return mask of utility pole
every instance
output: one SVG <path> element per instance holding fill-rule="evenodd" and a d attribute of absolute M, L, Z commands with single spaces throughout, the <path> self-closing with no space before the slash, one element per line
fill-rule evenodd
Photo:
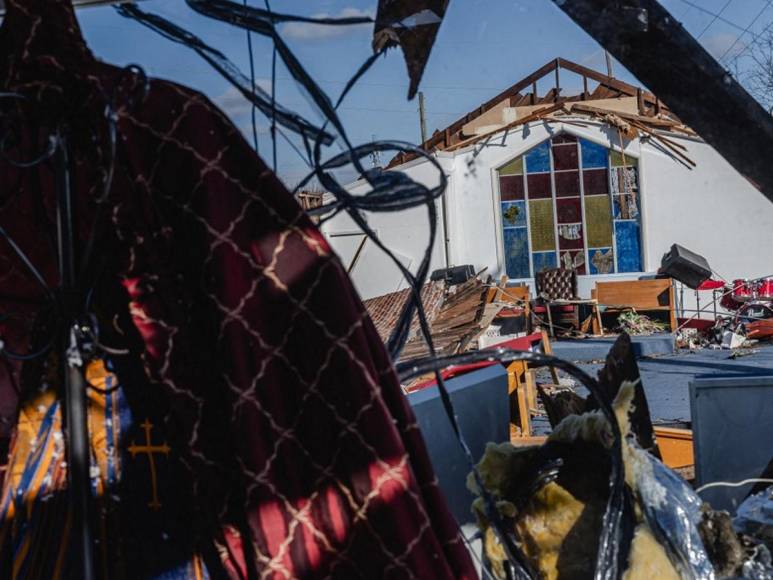
<path fill-rule="evenodd" d="M 610 53 L 606 50 L 603 52 L 605 53 L 607 70 L 608 77 L 612 78 L 613 76 L 612 66 L 612 62 Z"/>
<path fill-rule="evenodd" d="M 373 167 L 377 168 L 381 167 L 381 163 L 380 152 L 374 149 L 374 150 L 371 154 L 371 159 Z M 376 143 L 376 135 L 372 133 L 372 143 Z"/>
<path fill-rule="evenodd" d="M 423 91 L 419 91 L 418 95 L 419 99 L 419 114 L 420 120 L 421 142 L 422 146 L 427 140 L 426 131 L 425 106 L 425 103 Z"/>

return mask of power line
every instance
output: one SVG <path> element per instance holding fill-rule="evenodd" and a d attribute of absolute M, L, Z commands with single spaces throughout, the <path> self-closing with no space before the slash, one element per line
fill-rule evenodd
<path fill-rule="evenodd" d="M 496 87 L 490 86 L 463 86 L 435 85 L 422 83 L 422 89 L 453 90 L 478 91 L 492 92 L 491 91 L 501 92 L 504 87 L 500 86 Z M 365 86 L 395 88 L 407 88 L 409 84 L 398 82 L 391 83 L 383 82 L 369 82 L 359 81 L 356 86 Z M 188 75 L 209 76 L 209 72 L 205 70 L 193 70 L 189 68 L 176 66 L 164 67 L 164 71 L 181 71 Z M 349 80 L 315 79 L 315 82 L 323 84 L 347 85 Z M 296 83 L 295 79 L 288 77 L 277 77 L 276 81 Z M 269 82 L 268 77 L 264 81 Z"/>
<path fill-rule="evenodd" d="M 721 15 L 725 10 L 732 2 L 734 0 L 728 0 L 722 7 L 719 12 L 713 18 L 695 38 L 700 39 L 703 34 L 721 17 Z"/>
<path fill-rule="evenodd" d="M 356 107 L 348 106 L 346 107 L 339 107 L 339 110 L 365 111 L 374 112 L 397 113 L 414 115 L 416 110 L 393 109 L 389 109 L 365 107 Z M 451 112 L 434 111 L 430 112 L 426 112 L 425 115 L 464 115 L 468 112 Z"/>
<path fill-rule="evenodd" d="M 342 106 L 337 110 L 348 111 L 382 112 L 385 113 L 396 113 L 410 115 L 414 115 L 416 111 L 412 109 L 394 109 L 375 107 Z M 465 115 L 470 111 L 433 111 L 425 113 L 428 115 L 435 115 L 439 116 L 448 115 Z M 299 108 L 308 105 L 308 103 L 287 101 L 283 103 L 289 107 L 294 107 Z"/>
<path fill-rule="evenodd" d="M 681 2 L 706 14 L 711 16 L 720 21 L 740 31 L 748 32 L 742 26 L 728 19 L 723 17 L 719 14 L 711 11 L 689 0 L 678 0 Z M 751 32 L 750 32 L 754 37 L 758 36 Z"/>
<path fill-rule="evenodd" d="M 431 85 L 422 83 L 422 88 L 427 88 L 443 90 L 465 90 L 488 91 L 501 91 L 503 87 L 459 86 Z M 385 83 L 363 82 L 358 82 L 358 85 L 366 86 L 383 87 L 408 88 L 408 83 Z M 317 79 L 315 82 L 325 84 L 335 84 L 346 85 L 348 81 L 331 80 Z M 277 77 L 277 81 L 295 82 L 295 80 L 289 77 Z"/>
<path fill-rule="evenodd" d="M 765 4 L 760 11 L 741 34 L 739 34 L 733 43 L 724 52 L 717 60 L 720 61 L 733 49 L 743 36 L 756 22 L 762 14 L 771 4 L 771 0 L 766 0 Z"/>
<path fill-rule="evenodd" d="M 737 58 L 744 54 L 748 50 L 756 44 L 762 39 L 764 39 L 765 34 L 773 27 L 773 20 L 761 31 L 761 33 L 748 44 L 742 48 L 742 50 L 736 55 L 736 59 Z"/>

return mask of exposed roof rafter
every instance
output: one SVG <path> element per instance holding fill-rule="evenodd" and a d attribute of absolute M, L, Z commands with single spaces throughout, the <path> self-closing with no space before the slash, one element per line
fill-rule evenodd
<path fill-rule="evenodd" d="M 671 112 L 651 93 L 633 85 L 560 57 L 552 60 L 498 94 L 442 130 L 437 131 L 421 145 L 425 150 L 447 150 L 467 141 L 469 137 L 462 134 L 463 127 L 496 106 L 506 102 L 508 107 L 534 106 L 623 97 L 637 97 L 640 116 L 653 117 L 662 113 L 668 113 L 671 119 L 670 124 L 680 123 Z M 560 70 L 565 70 L 582 77 L 583 90 L 580 94 L 563 95 L 560 79 Z M 537 82 L 553 74 L 555 78 L 553 86 L 546 94 L 539 96 L 537 89 Z M 400 154 L 390 161 L 390 167 L 403 163 L 411 159 L 410 155 Z M 589 81 L 598 83 L 593 91 L 589 91 Z"/>

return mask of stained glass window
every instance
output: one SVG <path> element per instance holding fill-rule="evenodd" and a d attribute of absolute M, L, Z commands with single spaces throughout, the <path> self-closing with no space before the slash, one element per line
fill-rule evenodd
<path fill-rule="evenodd" d="M 642 269 L 640 234 L 640 220 L 637 159 L 592 142 L 566 134 L 559 134 L 498 169 L 502 229 L 506 272 L 511 279 L 531 278 L 539 271 L 559 266 L 576 269 L 578 274 L 602 275 L 618 272 L 636 272 Z"/>

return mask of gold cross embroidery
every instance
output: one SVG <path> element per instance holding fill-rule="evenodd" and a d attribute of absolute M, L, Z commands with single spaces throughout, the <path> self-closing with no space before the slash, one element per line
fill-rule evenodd
<path fill-rule="evenodd" d="M 157 477 L 153 453 L 163 453 L 168 456 L 171 449 L 165 441 L 162 445 L 151 445 L 151 431 L 153 427 L 152 423 L 147 418 L 141 425 L 145 432 L 145 444 L 137 446 L 134 442 L 127 448 L 134 459 L 137 453 L 143 453 L 147 454 L 149 462 L 152 488 L 152 498 L 148 505 L 151 508 L 157 510 L 161 508 L 161 504 L 159 501 L 157 491 Z"/>

